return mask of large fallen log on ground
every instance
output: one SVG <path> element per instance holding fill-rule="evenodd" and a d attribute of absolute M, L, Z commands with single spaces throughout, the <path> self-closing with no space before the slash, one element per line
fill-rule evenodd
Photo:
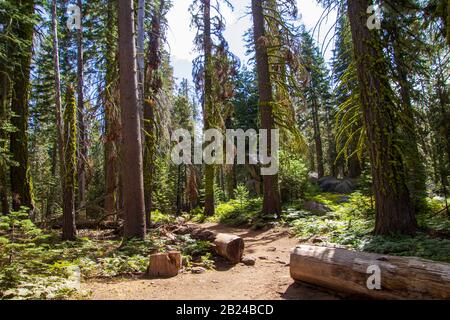
<path fill-rule="evenodd" d="M 222 257 L 225 258 L 232 263 L 235 264 L 239 263 L 242 259 L 244 251 L 244 240 L 239 236 L 230 234 L 218 233 L 192 225 L 187 225 L 180 227 L 173 233 L 180 234 L 190 234 L 194 239 L 203 240 L 209 241 L 213 243 L 214 249 L 217 254 Z"/>
<path fill-rule="evenodd" d="M 343 249 L 302 245 L 291 251 L 290 266 L 291 277 L 295 280 L 326 287 L 337 291 L 354 294 L 376 299 L 450 299 L 450 264 L 434 262 L 413 257 L 399 257 L 351 251 Z"/>

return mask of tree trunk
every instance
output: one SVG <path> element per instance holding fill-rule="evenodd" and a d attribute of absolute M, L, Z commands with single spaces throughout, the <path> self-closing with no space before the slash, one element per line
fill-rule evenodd
<path fill-rule="evenodd" d="M 138 88 L 136 70 L 136 54 L 133 0 L 120 0 L 119 5 L 118 17 L 119 23 L 119 59 L 120 81 L 120 101 L 122 112 L 123 143 L 121 148 L 122 154 L 122 159 L 124 210 L 124 238 L 145 238 L 146 231 L 145 216 L 143 173 L 141 133 L 138 100 Z"/>
<path fill-rule="evenodd" d="M 350 156 L 347 162 L 347 169 L 348 167 L 347 177 L 351 179 L 355 179 L 360 177 L 362 172 L 361 164 L 360 159 L 359 159 L 357 154 L 354 153 L 356 151 L 357 145 L 354 141 L 350 147 L 350 152 L 354 154 Z"/>
<path fill-rule="evenodd" d="M 322 139 L 321 134 L 319 117 L 318 112 L 318 108 L 317 101 L 316 97 L 313 97 L 312 108 L 313 121 L 314 133 L 315 146 L 316 150 L 317 165 L 318 179 L 323 178 L 325 174 L 324 169 L 324 160 L 322 144 Z M 314 92 L 313 95 L 315 94 Z"/>
<path fill-rule="evenodd" d="M 162 88 L 162 80 L 157 73 L 161 66 L 161 50 L 160 45 L 162 36 L 161 27 L 161 22 L 165 8 L 165 1 L 161 0 L 158 7 L 153 14 L 151 22 L 151 29 L 149 33 L 149 46 L 147 58 L 147 64 L 145 74 L 145 81 L 144 90 L 145 94 L 144 111 L 144 129 L 145 133 L 144 156 L 144 189 L 145 203 L 146 223 L 150 225 L 152 206 L 153 181 L 154 169 L 154 158 L 156 138 L 155 135 L 155 111 L 157 96 Z"/>
<path fill-rule="evenodd" d="M 138 12 L 137 19 L 138 17 L 137 30 L 137 57 L 138 75 L 139 97 L 139 106 L 142 119 L 143 119 L 144 102 L 144 98 L 145 64 L 144 54 L 145 38 L 145 14 L 146 0 L 138 0 Z M 142 139 L 145 140 L 145 136 L 143 136 Z M 143 122 L 140 124 L 143 125 Z"/>
<path fill-rule="evenodd" d="M 87 151 L 87 141 L 86 126 L 84 116 L 85 111 L 84 106 L 84 74 L 83 69 L 84 65 L 83 48 L 83 30 L 82 25 L 83 11 L 82 0 L 77 0 L 77 4 L 80 9 L 80 15 L 81 27 L 77 31 L 77 108 L 79 132 L 78 141 L 79 146 L 78 151 L 78 207 L 84 207 L 86 200 L 86 173 Z"/>
<path fill-rule="evenodd" d="M 269 62 L 267 50 L 267 39 L 265 35 L 264 17 L 262 1 L 258 0 L 252 0 L 253 30 L 256 55 L 256 61 L 258 78 L 259 98 L 259 105 L 261 117 L 261 129 L 267 129 L 268 152 L 271 150 L 271 129 L 274 129 L 273 106 L 273 102 L 272 88 L 269 70 Z M 263 177 L 263 214 L 275 214 L 279 216 L 281 213 L 281 202 L 278 183 L 278 175 L 268 175 Z"/>
<path fill-rule="evenodd" d="M 66 103 L 64 113 L 64 162 L 65 166 L 63 172 L 64 185 L 63 194 L 63 240 L 72 241 L 76 239 L 75 208 L 75 198 L 77 174 L 77 110 L 73 88 L 69 86 L 66 92 Z"/>
<path fill-rule="evenodd" d="M 351 28 L 360 92 L 360 99 L 369 147 L 376 203 L 376 221 L 375 234 L 382 235 L 399 233 L 408 234 L 415 233 L 417 226 L 406 182 L 404 162 L 396 144 L 398 143 L 396 129 L 398 125 L 395 114 L 395 105 L 391 99 L 392 93 L 388 81 L 386 65 L 376 30 L 371 31 L 366 27 L 367 17 L 366 10 L 372 3 L 368 0 L 348 0 L 348 11 Z"/>
<path fill-rule="evenodd" d="M 105 183 L 106 195 L 104 207 L 106 214 L 112 214 L 118 211 L 119 200 L 118 199 L 118 190 L 119 180 L 118 171 L 119 167 L 118 160 L 118 147 L 121 127 L 120 120 L 120 112 L 118 104 L 118 94 L 117 71 L 118 58 L 116 40 L 114 36 L 114 31 L 116 27 L 115 21 L 117 12 L 117 4 L 115 0 L 108 0 L 108 7 L 107 28 L 112 32 L 107 33 L 106 63 L 107 67 L 106 73 L 105 96 L 105 152 Z"/>
<path fill-rule="evenodd" d="M 1 142 L 0 149 L 3 150 L 9 149 L 7 143 L 8 135 L 7 131 L 3 129 L 10 120 L 9 117 L 9 109 L 11 100 L 10 93 L 10 81 L 6 71 L 1 68 L 0 71 L 0 144 Z M 0 193 L 1 213 L 8 214 L 10 211 L 8 196 L 8 191 L 7 172 L 8 168 L 6 163 L 7 162 L 0 158 Z"/>
<path fill-rule="evenodd" d="M 330 168 L 329 175 L 335 177 L 337 177 L 337 167 L 335 162 L 336 162 L 337 155 L 335 137 L 332 130 L 327 130 L 326 136 L 327 136 L 328 143 L 327 156 L 327 160 Z M 330 111 L 331 107 L 326 107 L 326 113 L 325 124 L 327 128 L 332 128 L 332 122 L 331 120 L 332 116 Z"/>
<path fill-rule="evenodd" d="M 17 58 L 17 64 L 14 71 L 13 80 L 11 111 L 15 116 L 11 118 L 11 124 L 17 129 L 10 134 L 10 151 L 12 155 L 12 160 L 17 162 L 18 166 L 11 166 L 10 173 L 12 200 L 12 208 L 16 211 L 20 210 L 21 205 L 27 207 L 32 218 L 34 211 L 34 207 L 32 185 L 29 164 L 28 141 L 28 136 L 27 132 L 28 128 L 30 76 L 30 69 L 32 56 L 34 25 L 29 21 L 18 21 L 14 31 L 15 35 L 22 41 L 24 41 L 23 51 Z M 34 13 L 34 0 L 24 0 L 20 2 L 21 12 L 28 15 L 30 19 Z"/>
<path fill-rule="evenodd" d="M 64 132 L 62 116 L 60 72 L 59 57 L 58 27 L 57 24 L 57 0 L 52 0 L 52 32 L 54 75 L 55 105 L 55 114 L 57 134 L 57 146 L 59 161 L 60 181 L 64 204 L 63 205 L 63 216 L 69 215 L 66 221 L 64 217 L 64 221 L 72 225 L 70 214 L 71 216 L 73 213 L 70 209 L 66 210 L 65 204 L 66 198 L 70 198 L 70 195 L 66 195 L 67 190 L 65 184 L 66 170 L 64 148 Z M 70 238 L 73 236 L 73 232 L 70 227 L 62 227 L 67 230 L 67 237 Z"/>
<path fill-rule="evenodd" d="M 376 299 L 450 299 L 450 264 L 433 262 L 413 257 L 399 257 L 351 251 L 343 249 L 302 245 L 292 251 L 290 261 L 290 269 L 291 277 L 295 280 L 325 287 L 342 292 L 364 296 Z M 377 284 L 373 276 L 377 276 L 373 271 L 379 268 L 380 290 L 368 288 Z"/>
<path fill-rule="evenodd" d="M 204 127 L 205 131 L 213 128 L 213 109 L 212 72 L 213 68 L 212 59 L 211 19 L 211 7 L 210 0 L 203 0 L 203 26 L 204 24 L 203 37 L 204 63 L 204 109 L 203 107 Z M 215 169 L 214 165 L 205 164 L 205 201 L 204 214 L 207 216 L 213 216 L 215 213 L 215 200 L 214 189 Z"/>

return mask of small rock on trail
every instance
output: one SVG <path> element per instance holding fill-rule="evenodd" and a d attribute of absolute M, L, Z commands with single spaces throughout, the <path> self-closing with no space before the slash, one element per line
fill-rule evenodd
<path fill-rule="evenodd" d="M 244 256 L 246 257 L 243 257 L 241 261 L 244 265 L 249 266 L 254 266 L 256 263 L 256 259 L 254 257 L 248 256 Z"/>

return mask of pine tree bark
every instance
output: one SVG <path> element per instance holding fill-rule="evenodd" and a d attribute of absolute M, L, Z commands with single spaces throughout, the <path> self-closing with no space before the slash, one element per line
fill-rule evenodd
<path fill-rule="evenodd" d="M 137 76 L 134 11 L 134 7 L 133 0 L 120 0 L 118 17 L 119 27 L 119 62 L 120 84 L 120 101 L 122 113 L 123 143 L 121 148 L 123 163 L 122 162 L 123 182 L 124 214 L 125 218 L 124 225 L 124 238 L 145 238 L 146 231 L 145 218 L 143 171 L 141 136 L 141 126 L 139 113 Z"/>
<path fill-rule="evenodd" d="M 212 50 L 211 27 L 211 5 L 210 0 L 203 0 L 203 24 L 204 28 L 203 33 L 204 68 L 204 106 L 203 110 L 204 124 L 204 129 L 205 131 L 213 128 L 212 119 L 213 106 L 212 93 L 212 72 L 213 68 L 212 59 Z M 213 216 L 215 213 L 215 200 L 214 189 L 215 169 L 214 165 L 205 164 L 205 201 L 204 214 L 207 216 Z"/>
<path fill-rule="evenodd" d="M 139 97 L 139 106 L 141 115 L 143 118 L 144 102 L 144 97 L 145 65 L 144 51 L 145 43 L 145 14 L 146 0 L 138 0 L 138 11 L 137 20 L 138 18 L 137 27 L 137 59 L 138 75 Z M 145 140 L 145 136 L 143 136 L 142 139 Z"/>
<path fill-rule="evenodd" d="M 267 40 L 265 32 L 264 17 L 262 2 L 261 0 L 252 0 L 253 30 L 256 55 L 256 61 L 258 78 L 259 98 L 259 105 L 261 117 L 261 129 L 267 129 L 267 138 L 269 152 L 271 149 L 271 129 L 274 129 L 273 106 L 274 101 L 273 98 L 269 69 L 269 62 L 267 50 Z M 278 175 L 263 176 L 263 214 L 281 214 L 281 201 L 278 182 Z"/>
<path fill-rule="evenodd" d="M 12 155 L 12 159 L 19 165 L 10 167 L 10 175 L 12 199 L 12 206 L 13 210 L 18 211 L 23 206 L 29 208 L 30 216 L 33 216 L 34 208 L 32 184 L 29 165 L 28 140 L 27 132 L 28 128 L 29 106 L 30 76 L 30 69 L 32 56 L 34 25 L 29 21 L 18 21 L 14 28 L 14 32 L 17 37 L 24 42 L 23 51 L 18 54 L 17 59 L 17 64 L 14 71 L 13 80 L 11 111 L 14 115 L 11 119 L 11 124 L 17 129 L 10 134 L 10 151 Z M 25 14 L 31 18 L 34 13 L 34 0 L 21 0 L 19 5 L 21 12 Z"/>
<path fill-rule="evenodd" d="M 78 154 L 78 207 L 84 207 L 86 202 L 86 172 L 87 150 L 87 145 L 86 126 L 84 114 L 85 113 L 84 102 L 84 74 L 83 69 L 84 65 L 83 46 L 83 28 L 82 25 L 77 31 L 77 108 L 79 132 L 78 141 L 79 148 L 77 152 Z M 83 10 L 82 0 L 77 0 L 77 4 L 80 9 L 80 13 L 81 15 L 80 20 L 82 24 Z"/>
<path fill-rule="evenodd" d="M 144 189 L 145 203 L 146 221 L 149 226 L 151 222 L 152 201 L 154 166 L 155 141 L 155 111 L 157 96 L 162 88 L 162 80 L 157 73 L 161 66 L 161 46 L 162 34 L 161 23 L 165 8 L 165 0 L 161 0 L 158 7 L 153 14 L 151 22 L 151 29 L 149 33 L 149 46 L 147 58 L 147 64 L 145 72 L 145 77 L 144 90 L 145 94 L 144 109 L 144 129 L 145 133 L 144 152 Z"/>
<path fill-rule="evenodd" d="M 63 206 L 63 240 L 70 241 L 75 241 L 77 233 L 75 221 L 75 199 L 77 175 L 77 108 L 73 88 L 69 86 L 66 92 L 66 101 L 64 113 L 64 171 Z"/>
<path fill-rule="evenodd" d="M 366 25 L 368 17 L 366 13 L 367 9 L 372 3 L 368 0 L 348 0 L 348 12 L 351 28 L 354 54 L 356 61 L 357 73 L 360 90 L 360 99 L 369 147 L 376 204 L 376 219 L 375 234 L 382 235 L 399 233 L 406 234 L 412 234 L 416 232 L 417 226 L 408 188 L 406 187 L 405 165 L 398 147 L 396 128 L 398 124 L 395 118 L 395 106 L 391 99 L 392 94 L 387 78 L 387 70 L 379 40 L 376 30 L 369 30 Z"/>
<path fill-rule="evenodd" d="M 8 75 L 2 67 L 0 70 L 0 141 L 1 145 L 0 148 L 3 150 L 7 150 L 7 145 L 8 133 L 3 129 L 6 124 L 10 121 L 9 119 L 8 112 L 10 104 L 11 99 L 10 98 L 10 81 Z M 2 159 L 0 159 L 0 195 L 1 211 L 0 213 L 7 214 L 10 212 L 9 202 L 8 197 L 7 166 L 6 162 Z"/>
<path fill-rule="evenodd" d="M 59 60 L 59 46 L 58 37 L 57 14 L 57 0 L 52 0 L 52 32 L 54 75 L 55 106 L 55 114 L 57 134 L 57 146 L 59 161 L 59 165 L 61 189 L 63 193 L 63 199 L 64 203 L 63 208 L 64 222 L 69 224 L 69 226 L 64 225 L 62 229 L 66 231 L 63 233 L 65 240 L 71 240 L 74 236 L 74 231 L 72 227 L 72 218 L 73 212 L 65 207 L 65 200 L 71 196 L 65 194 L 67 191 L 65 184 L 66 171 L 64 145 L 64 131 L 62 119 L 61 92 L 60 67 Z"/>
<path fill-rule="evenodd" d="M 313 125 L 314 129 L 314 136 L 316 152 L 318 177 L 319 179 L 325 176 L 324 167 L 324 160 L 322 143 L 322 139 L 319 120 L 317 100 L 316 97 L 313 97 L 312 106 Z"/>
<path fill-rule="evenodd" d="M 105 183 L 106 195 L 104 207 L 105 213 L 109 215 L 118 211 L 118 189 L 119 181 L 118 172 L 119 168 L 118 159 L 118 148 L 120 137 L 120 115 L 118 103 L 118 87 L 117 78 L 118 72 L 117 68 L 118 60 L 118 54 L 114 34 L 116 27 L 115 21 L 117 17 L 117 2 L 114 0 L 108 0 L 107 9 L 107 28 L 111 31 L 107 33 L 106 46 L 106 64 L 107 68 L 106 72 L 105 99 L 105 166 Z"/>

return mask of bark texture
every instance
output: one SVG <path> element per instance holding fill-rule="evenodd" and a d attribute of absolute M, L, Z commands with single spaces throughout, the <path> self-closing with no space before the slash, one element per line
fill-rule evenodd
<path fill-rule="evenodd" d="M 119 56 L 120 90 L 120 97 L 122 125 L 123 131 L 123 143 L 121 147 L 123 163 L 122 164 L 123 188 L 124 214 L 124 238 L 144 238 L 146 233 L 144 196 L 143 169 L 141 138 L 141 131 L 138 101 L 138 86 L 137 82 L 136 65 L 135 25 L 134 20 L 134 7 L 133 0 L 120 0 L 119 5 L 118 17 L 119 23 Z"/>
<path fill-rule="evenodd" d="M 204 24 L 203 37 L 204 63 L 204 105 L 203 109 L 204 123 L 204 130 L 213 129 L 213 109 L 212 74 L 213 67 L 212 58 L 211 20 L 211 5 L 210 0 L 203 0 L 203 26 Z M 215 211 L 214 187 L 215 169 L 214 165 L 205 164 L 205 201 L 204 212 L 206 216 L 210 216 L 214 215 Z"/>
<path fill-rule="evenodd" d="M 295 280 L 321 286 L 342 292 L 359 295 L 376 299 L 450 299 L 450 264 L 433 262 L 413 257 L 397 257 L 368 253 L 350 251 L 345 249 L 321 247 L 302 245 L 292 251 L 290 261 L 290 269 L 291 277 Z M 370 277 L 374 275 L 373 266 L 379 267 L 380 273 L 380 290 L 370 290 L 367 285 L 376 286 L 375 278 Z"/>
<path fill-rule="evenodd" d="M 15 35 L 25 43 L 22 52 L 17 53 L 17 63 L 13 75 L 13 81 L 11 111 L 14 115 L 11 119 L 11 124 L 17 129 L 10 134 L 10 151 L 12 155 L 12 160 L 19 164 L 10 168 L 10 175 L 12 199 L 12 208 L 16 211 L 20 210 L 21 206 L 29 207 L 31 217 L 33 215 L 34 209 L 32 182 L 30 173 L 27 132 L 28 128 L 29 106 L 30 76 L 30 69 L 32 56 L 34 25 L 28 21 L 18 21 L 14 29 Z M 34 14 L 34 0 L 23 0 L 18 3 L 22 12 L 30 17 Z"/>
<path fill-rule="evenodd" d="M 267 45 L 268 41 L 265 35 L 264 15 L 262 1 L 258 0 L 252 0 L 253 30 L 256 55 L 256 61 L 258 78 L 259 98 L 259 104 L 261 119 L 261 129 L 267 129 L 268 152 L 271 150 L 271 129 L 274 129 L 273 104 L 274 103 L 269 68 L 269 60 L 267 50 Z M 278 182 L 278 175 L 268 175 L 263 177 L 263 213 L 281 215 L 281 201 Z"/>
<path fill-rule="evenodd" d="M 399 150 L 399 142 L 397 128 L 399 124 L 395 112 L 398 112 L 392 99 L 393 93 L 388 82 L 386 63 L 384 59 L 377 30 L 369 30 L 366 25 L 367 17 L 366 11 L 372 2 L 368 0 L 348 0 L 348 11 L 350 23 L 360 91 L 360 99 L 369 148 L 376 204 L 376 222 L 375 233 L 381 235 L 400 233 L 407 234 L 414 234 L 417 227 L 409 192 L 406 183 L 405 167 L 403 158 Z"/>

